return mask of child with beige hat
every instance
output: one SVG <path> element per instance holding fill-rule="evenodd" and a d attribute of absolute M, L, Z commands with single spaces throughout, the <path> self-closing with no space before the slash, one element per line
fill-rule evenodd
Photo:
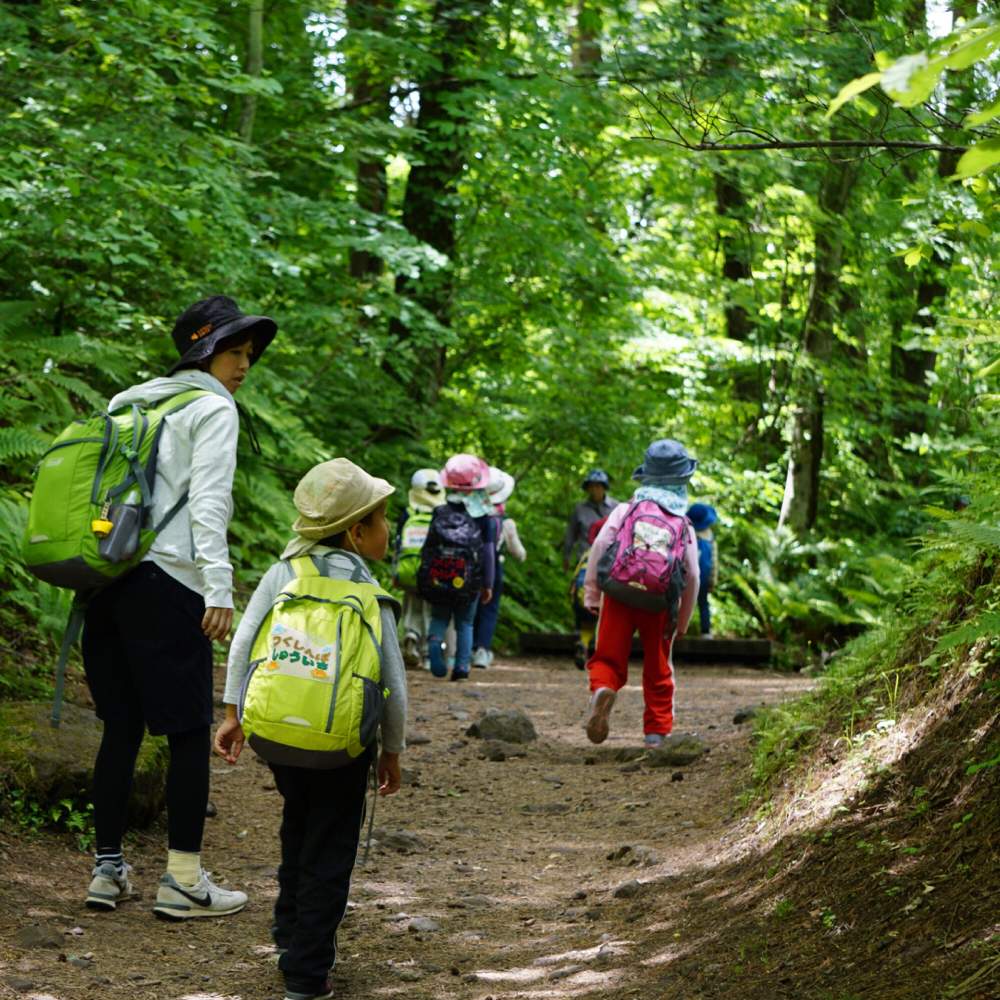
<path fill-rule="evenodd" d="M 380 660 L 379 687 L 388 690 L 380 722 L 382 748 L 377 764 L 380 795 L 394 794 L 400 787 L 399 754 L 405 747 L 406 681 L 396 630 L 399 604 L 377 585 L 365 561 L 385 558 L 391 532 L 385 515 L 388 498 L 395 490 L 387 481 L 372 476 L 344 457 L 314 466 L 300 481 L 293 497 L 299 515 L 293 525 L 294 534 L 278 561 L 264 575 L 249 603 L 231 647 L 224 698 L 227 716 L 215 735 L 215 752 L 235 764 L 245 741 L 241 724 L 251 652 L 259 630 L 296 577 L 301 584 L 303 567 L 320 576 L 357 585 L 359 592 L 377 597 L 378 611 L 373 611 L 374 637 Z M 328 977 L 336 958 L 336 931 L 346 910 L 350 882 L 362 824 L 367 779 L 374 755 L 374 741 L 356 758 L 332 764 L 314 752 L 270 745 L 251 733 L 250 745 L 269 762 L 284 802 L 281 829 L 281 863 L 278 871 L 279 895 L 275 906 L 272 933 L 280 952 L 279 967 L 285 977 L 285 1000 L 319 1000 L 332 995 Z M 346 645 L 348 656 L 360 655 L 359 648 Z"/>

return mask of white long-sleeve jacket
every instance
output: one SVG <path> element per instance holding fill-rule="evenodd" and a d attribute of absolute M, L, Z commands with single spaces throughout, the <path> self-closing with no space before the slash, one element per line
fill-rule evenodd
<path fill-rule="evenodd" d="M 232 487 L 236 463 L 239 423 L 234 399 L 221 382 L 201 370 L 184 370 L 174 376 L 158 378 L 135 386 L 115 396 L 109 403 L 109 412 L 132 403 L 151 404 L 190 389 L 205 389 L 210 393 L 164 419 L 159 445 L 153 492 L 152 521 L 156 524 L 187 490 L 189 500 L 157 537 L 146 557 L 179 582 L 203 596 L 206 607 L 232 608 L 232 567 L 229 559 L 227 531 L 233 508 Z"/>

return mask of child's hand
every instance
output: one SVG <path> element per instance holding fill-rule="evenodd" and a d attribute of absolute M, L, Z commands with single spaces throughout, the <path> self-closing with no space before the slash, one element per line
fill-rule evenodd
<path fill-rule="evenodd" d="M 383 750 L 380 755 L 378 763 L 377 773 L 379 785 L 378 792 L 382 796 L 394 794 L 398 791 L 401 785 L 401 773 L 398 753 L 391 753 Z"/>
<path fill-rule="evenodd" d="M 484 588 L 480 593 L 481 603 L 485 605 L 490 603 L 492 599 L 493 595 L 493 590 L 489 588 Z"/>
<path fill-rule="evenodd" d="M 235 764 L 244 746 L 245 736 L 238 718 L 234 715 L 226 718 L 220 725 L 216 732 L 213 743 L 214 752 L 231 764 Z"/>
<path fill-rule="evenodd" d="M 599 605 L 586 604 L 585 607 L 588 612 L 595 616 L 599 616 L 600 609 Z"/>

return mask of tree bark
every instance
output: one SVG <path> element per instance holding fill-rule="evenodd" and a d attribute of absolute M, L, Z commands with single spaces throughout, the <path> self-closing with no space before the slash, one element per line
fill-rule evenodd
<path fill-rule="evenodd" d="M 263 53 L 263 0 L 250 0 L 248 18 L 248 43 L 246 73 L 252 77 L 259 77 L 262 71 Z M 240 136 L 243 142 L 248 144 L 252 142 L 257 102 L 257 96 L 253 94 L 246 94 L 243 101 L 240 128 Z"/>
<path fill-rule="evenodd" d="M 483 22 L 490 8 L 490 0 L 436 0 L 432 11 L 431 44 L 438 63 L 419 88 L 420 104 L 412 162 L 404 200 L 403 223 L 412 235 L 441 253 L 450 262 L 438 270 L 425 269 L 416 279 L 400 274 L 395 281 L 398 295 L 411 298 L 438 324 L 448 328 L 451 323 L 454 272 L 452 263 L 456 248 L 456 186 L 463 169 L 469 116 L 457 96 L 471 84 L 462 79 L 461 70 L 470 56 L 481 46 L 484 37 Z M 418 367 L 407 383 L 408 395 L 420 404 L 434 401 L 444 383 L 447 354 L 446 345 L 423 343 L 417 349 Z M 399 342 L 413 340 L 413 330 L 406 321 L 399 319 L 392 322 L 392 331 Z"/>
<path fill-rule="evenodd" d="M 602 25 L 600 3 L 593 0 L 578 0 L 576 7 L 576 29 L 572 57 L 574 70 L 579 74 L 595 73 L 602 60 L 602 53 L 600 40 Z"/>
<path fill-rule="evenodd" d="M 347 76 L 352 98 L 363 109 L 361 113 L 366 118 L 388 122 L 390 114 L 390 93 L 392 74 L 373 60 L 364 56 L 363 47 L 348 45 Z M 358 155 L 356 167 L 356 203 L 364 212 L 379 215 L 385 215 L 387 188 L 385 162 L 382 156 L 363 150 Z M 385 32 L 392 14 L 393 0 L 347 0 L 346 13 L 349 32 Z M 383 262 L 377 255 L 367 250 L 355 249 L 350 252 L 349 270 L 352 277 L 361 280 L 376 278 L 383 271 Z"/>
<path fill-rule="evenodd" d="M 820 507 L 820 477 L 824 447 L 824 420 L 825 398 L 823 370 L 833 354 L 836 341 L 834 326 L 841 294 L 841 278 L 847 222 L 845 214 L 857 174 L 857 163 L 840 159 L 830 159 L 822 178 L 818 201 L 820 213 L 814 227 L 814 271 L 802 330 L 801 355 L 796 382 L 796 402 L 793 409 L 792 426 L 785 490 L 779 518 L 779 526 L 786 525 L 799 534 L 807 532 L 815 525 Z M 874 14 L 874 0 L 828 0 L 827 17 L 830 32 L 836 32 L 858 21 L 869 22 Z"/>
<path fill-rule="evenodd" d="M 929 346 L 905 347 L 903 338 L 910 339 L 903 330 L 891 346 L 890 373 L 896 379 L 893 430 L 894 439 L 905 440 L 912 434 L 922 435 L 927 431 L 931 385 L 928 377 L 936 367 L 937 353 Z M 920 266 L 913 312 L 910 322 L 929 335 L 936 329 L 938 314 L 947 299 L 948 289 L 947 276 L 953 261 L 934 248 L 931 258 Z M 963 118 L 974 102 L 975 77 L 972 69 L 961 71 L 947 71 L 943 117 Z M 926 36 L 927 20 L 926 0 L 910 0 L 907 10 L 908 22 L 919 36 Z M 954 148 L 947 148 L 938 153 L 937 176 L 944 181 L 954 174 L 961 153 Z M 954 16 L 972 20 L 977 14 L 977 0 L 956 0 L 951 6 Z M 967 138 L 963 132 L 957 131 L 951 135 L 957 143 Z M 956 103 L 954 83 L 958 83 Z M 958 106 L 947 107 L 949 102 Z"/>

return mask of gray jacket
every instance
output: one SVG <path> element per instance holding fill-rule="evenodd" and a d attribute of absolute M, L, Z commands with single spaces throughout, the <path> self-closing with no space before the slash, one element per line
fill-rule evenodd
<path fill-rule="evenodd" d="M 591 526 L 597 521 L 607 517 L 619 502 L 607 495 L 602 503 L 598 504 L 588 498 L 576 505 L 568 521 L 563 543 L 563 558 L 568 562 L 579 556 L 588 544 L 588 533 Z"/>

